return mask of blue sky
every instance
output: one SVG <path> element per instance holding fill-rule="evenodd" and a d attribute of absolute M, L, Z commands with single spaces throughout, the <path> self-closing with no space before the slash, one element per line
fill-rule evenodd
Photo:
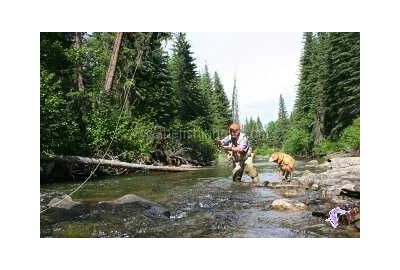
<path fill-rule="evenodd" d="M 302 47 L 302 33 L 271 33 L 249 32 L 244 33 L 188 32 L 187 37 L 192 46 L 192 52 L 199 70 L 203 72 L 206 62 L 212 75 L 216 70 L 221 77 L 227 97 L 231 100 L 234 76 L 236 75 L 239 100 L 239 113 L 242 124 L 247 116 L 255 119 L 259 116 L 263 124 L 276 119 L 278 114 L 278 108 L 279 94 L 283 95 L 288 112 L 292 112 L 298 81 L 299 63 Z"/>

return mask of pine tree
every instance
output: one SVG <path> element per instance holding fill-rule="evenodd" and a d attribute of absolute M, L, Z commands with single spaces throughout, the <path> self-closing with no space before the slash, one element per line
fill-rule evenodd
<path fill-rule="evenodd" d="M 306 32 L 303 37 L 304 41 L 304 47 L 302 55 L 300 62 L 300 80 L 299 84 L 295 103 L 294 107 L 295 109 L 295 117 L 297 118 L 306 116 L 310 112 L 311 100 L 310 102 L 311 92 L 311 87 L 310 77 L 312 73 L 311 65 L 311 61 L 313 42 L 313 36 L 311 32 Z"/>
<path fill-rule="evenodd" d="M 360 69 L 359 33 L 318 33 L 314 35 L 311 33 L 304 33 L 304 47 L 300 65 L 300 78 L 290 132 L 290 139 L 287 144 L 294 151 L 300 151 L 304 153 L 310 152 L 312 148 L 319 145 L 326 139 L 337 139 L 343 129 L 350 125 L 360 114 L 359 101 L 360 97 L 359 80 Z M 301 138 L 305 139 L 301 142 L 295 142 Z"/>
<path fill-rule="evenodd" d="M 214 106 L 216 110 L 217 114 L 216 123 L 215 123 L 217 131 L 217 129 L 222 130 L 226 129 L 226 126 L 228 126 L 232 118 L 232 113 L 230 108 L 230 104 L 221 81 L 217 72 L 216 73 L 215 71 L 213 80 L 214 84 L 214 93 L 213 91 L 214 96 L 213 100 L 214 102 Z"/>
<path fill-rule="evenodd" d="M 203 114 L 201 115 L 202 119 L 202 126 L 204 129 L 209 131 L 215 127 L 218 115 L 216 104 L 214 100 L 214 92 L 212 79 L 209 73 L 207 64 L 204 66 L 204 72 L 200 75 L 198 88 L 200 92 L 201 96 L 201 100 L 202 104 L 201 103 L 202 110 L 201 110 Z"/>
<path fill-rule="evenodd" d="M 277 125 L 277 121 L 272 121 L 267 124 L 266 133 L 266 142 L 268 146 L 273 148 L 276 149 L 280 149 L 282 145 L 282 143 L 279 139 L 278 129 Z"/>
<path fill-rule="evenodd" d="M 312 96 L 311 111 L 313 119 L 312 126 L 312 130 L 313 144 L 316 145 L 320 144 L 324 139 L 325 128 L 324 127 L 325 117 L 327 104 L 326 103 L 327 70 L 327 49 L 328 33 L 317 33 L 313 47 L 313 54 L 311 58 L 311 66 L 313 71 L 311 75 L 312 87 Z"/>
<path fill-rule="evenodd" d="M 288 129 L 288 119 L 286 107 L 282 95 L 280 95 L 279 100 L 278 120 L 277 121 L 277 130 L 278 140 L 281 142 L 281 146 L 283 144 L 285 139 L 285 135 Z"/>
<path fill-rule="evenodd" d="M 183 33 L 179 33 L 176 38 L 173 48 L 171 63 L 172 86 L 177 96 L 178 100 L 179 115 L 181 120 L 184 122 L 192 121 L 204 115 L 202 106 L 203 104 L 201 94 L 198 89 L 197 82 L 198 84 L 197 77 L 196 66 L 194 62 L 194 58 L 192 57 L 191 46 L 186 39 L 186 35 Z"/>
<path fill-rule="evenodd" d="M 154 120 L 156 124 L 166 127 L 176 118 L 178 111 L 176 99 L 177 96 L 171 84 L 171 75 L 168 66 L 169 57 L 168 56 L 161 46 L 162 41 L 169 38 L 168 33 L 152 33 L 150 44 L 150 50 L 144 55 L 143 64 L 143 72 L 141 68 L 138 73 L 138 85 L 144 89 L 144 98 L 141 103 L 136 106 L 137 115 L 147 115 L 149 118 Z"/>
<path fill-rule="evenodd" d="M 257 128 L 257 132 L 260 133 L 264 132 L 263 131 L 263 126 L 261 121 L 258 115 L 256 123 Z"/>
<path fill-rule="evenodd" d="M 287 114 L 286 106 L 285 105 L 284 100 L 281 94 L 280 93 L 279 100 L 279 105 L 278 120 L 281 121 L 287 121 L 288 117 Z"/>
<path fill-rule="evenodd" d="M 328 55 L 328 64 L 327 97 L 328 110 L 325 121 L 326 131 L 331 137 L 337 137 L 343 129 L 352 123 L 352 121 L 360 115 L 360 33 L 330 33 Z"/>

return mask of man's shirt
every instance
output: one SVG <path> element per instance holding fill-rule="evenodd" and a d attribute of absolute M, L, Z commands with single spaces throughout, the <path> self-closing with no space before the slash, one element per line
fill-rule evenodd
<path fill-rule="evenodd" d="M 233 146 L 237 147 L 238 146 L 242 146 L 244 152 L 246 153 L 248 150 L 250 146 L 247 136 L 243 133 L 240 133 L 239 138 L 237 139 L 231 137 L 233 136 L 229 135 L 225 137 L 225 138 L 221 140 L 222 145 L 227 146 Z"/>

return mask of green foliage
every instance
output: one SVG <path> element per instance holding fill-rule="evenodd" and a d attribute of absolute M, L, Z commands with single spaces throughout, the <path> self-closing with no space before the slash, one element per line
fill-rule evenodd
<path fill-rule="evenodd" d="M 255 148 L 255 151 L 254 151 L 256 155 L 263 156 L 270 156 L 272 153 L 276 151 L 276 149 L 270 147 L 266 144 L 263 144 Z"/>
<path fill-rule="evenodd" d="M 283 97 L 282 96 L 281 94 L 279 97 L 279 107 L 278 120 L 281 121 L 286 121 L 288 119 L 287 112 Z"/>
<path fill-rule="evenodd" d="M 314 146 L 313 151 L 315 153 L 320 155 L 324 155 L 330 153 L 335 152 L 339 150 L 339 146 L 338 146 L 337 142 L 327 139 L 325 140 L 324 140 L 319 144 Z"/>
<path fill-rule="evenodd" d="M 265 144 L 272 149 L 282 149 L 285 140 L 290 126 L 290 119 L 288 119 L 285 103 L 281 94 L 279 98 L 278 120 L 269 122 L 264 133 L 264 134 L 260 140 L 261 144 Z M 259 125 L 262 126 L 260 121 Z"/>
<path fill-rule="evenodd" d="M 281 146 L 282 142 L 279 139 L 278 128 L 277 123 L 276 121 L 272 121 L 267 124 L 265 140 L 266 143 L 269 147 L 277 149 L 277 148 L 281 148 Z"/>
<path fill-rule="evenodd" d="M 294 108 L 294 114 L 292 126 L 300 127 L 311 135 L 311 148 L 315 151 L 323 152 L 357 146 L 356 135 L 351 140 L 347 132 L 346 137 L 339 145 L 338 139 L 341 133 L 347 127 L 351 125 L 352 121 L 360 116 L 360 77 L 360 46 L 359 33 L 304 33 L 304 47 L 300 64 L 300 79 Z"/>
<path fill-rule="evenodd" d="M 179 33 L 176 37 L 173 49 L 173 54 L 170 63 L 170 68 L 172 79 L 172 88 L 176 94 L 175 98 L 177 99 L 178 111 L 179 118 L 185 123 L 192 121 L 199 117 L 204 117 L 206 113 L 204 105 L 206 102 L 202 99 L 202 95 L 198 85 L 198 78 L 196 70 L 196 66 L 194 62 L 194 58 L 192 57 L 191 46 L 186 39 L 186 35 L 183 33 Z"/>
<path fill-rule="evenodd" d="M 294 109 L 294 114 L 297 116 L 308 113 L 310 110 L 310 100 L 312 88 L 311 83 L 311 79 L 310 77 L 312 73 L 312 69 L 311 61 L 313 36 L 311 32 L 306 32 L 303 37 L 304 41 L 304 47 L 301 58 L 300 63 L 300 80 L 297 93 Z"/>
<path fill-rule="evenodd" d="M 131 162 L 140 156 L 150 152 L 153 139 L 149 134 L 153 134 L 154 128 L 154 124 L 144 119 L 132 119 L 127 113 L 120 113 L 120 106 L 113 104 L 110 97 L 103 97 L 103 103 L 94 111 L 91 125 L 89 129 L 91 140 L 91 144 L 90 145 L 95 155 L 100 156 L 107 150 L 112 139 L 112 143 L 108 152 L 112 156 L 118 156 L 119 159 Z"/>
<path fill-rule="evenodd" d="M 342 130 L 352 123 L 352 120 L 360 116 L 360 33 L 330 33 L 328 41 L 328 65 L 327 92 L 327 101 L 328 107 L 326 115 L 326 129 L 331 137 L 336 138 Z"/>
<path fill-rule="evenodd" d="M 56 78 L 60 81 L 61 91 L 66 91 L 70 90 L 73 84 L 72 78 L 73 70 L 73 63 L 69 60 L 67 55 L 67 51 L 72 45 L 72 33 L 52 33 L 40 32 L 40 63 L 41 69 L 44 69 L 50 73 L 53 73 Z"/>
<path fill-rule="evenodd" d="M 314 152 L 320 154 L 326 154 L 331 152 L 342 151 L 350 151 L 355 150 L 360 148 L 360 118 L 358 118 L 353 121 L 352 125 L 349 126 L 343 130 L 339 136 L 339 140 L 331 140 L 327 139 L 322 142 L 314 147 Z"/>
<path fill-rule="evenodd" d="M 189 122 L 183 130 L 187 132 L 188 138 L 183 140 L 184 145 L 190 149 L 190 155 L 195 159 L 203 162 L 207 162 L 213 160 L 217 157 L 217 153 L 218 149 L 214 142 L 214 140 L 209 133 L 204 131 L 199 125 L 198 121 Z"/>
<path fill-rule="evenodd" d="M 339 136 L 338 145 L 340 149 L 349 151 L 350 150 L 359 149 L 360 147 L 360 118 L 358 118 L 353 121 L 352 125 L 349 126 L 345 128 Z"/>
<path fill-rule="evenodd" d="M 111 156 L 127 161 L 133 161 L 143 156 L 148 155 L 158 147 L 154 141 L 154 127 L 159 127 L 178 130 L 198 135 L 187 138 L 175 138 L 169 135 L 164 142 L 163 149 L 175 153 L 185 149 L 189 151 L 192 159 L 207 162 L 214 158 L 217 150 L 209 132 L 214 129 L 225 129 L 230 117 L 229 112 L 229 104 L 217 73 L 212 80 L 207 70 L 198 77 L 189 43 L 182 32 L 176 35 L 172 58 L 164 51 L 162 43 L 173 36 L 169 33 L 124 33 L 121 46 L 112 88 L 108 96 L 103 93 L 104 82 L 115 38 L 115 33 L 41 33 L 40 39 L 41 79 L 40 106 L 41 128 L 41 153 L 85 155 L 100 157 L 107 151 L 107 158 Z M 77 74 L 83 76 L 84 88 L 77 89 Z"/>
<path fill-rule="evenodd" d="M 207 65 L 205 65 L 204 71 L 200 76 L 198 80 L 198 88 L 201 95 L 201 99 L 202 103 L 201 105 L 202 109 L 202 115 L 198 118 L 202 119 L 200 126 L 205 130 L 210 131 L 214 128 L 216 123 L 216 119 L 218 116 L 217 109 L 215 106 L 214 96 L 214 92 L 212 80 L 208 71 Z"/>
<path fill-rule="evenodd" d="M 62 91 L 61 80 L 56 78 L 56 74 L 47 72 L 45 69 L 41 68 L 40 87 L 40 138 L 41 152 L 52 154 L 59 153 L 70 154 L 76 152 L 76 139 L 78 138 L 79 130 L 78 124 L 73 120 L 73 116 L 70 110 L 68 110 L 66 97 Z"/>
<path fill-rule="evenodd" d="M 214 92 L 213 105 L 215 109 L 215 117 L 214 122 L 215 120 L 215 129 L 220 130 L 226 129 L 226 128 L 229 124 L 232 118 L 232 114 L 229 101 L 224 90 L 224 88 L 217 72 L 215 72 L 214 75 L 213 79 L 214 85 Z"/>
<path fill-rule="evenodd" d="M 244 125 L 243 130 L 249 139 L 253 148 L 255 149 L 265 141 L 265 137 L 266 135 L 259 117 L 258 116 L 257 121 L 254 121 L 251 117 L 250 120 L 245 119 L 247 120 L 246 121 Z"/>
<path fill-rule="evenodd" d="M 291 127 L 293 128 L 289 129 L 286 135 L 286 138 L 283 145 L 283 150 L 286 152 L 291 154 L 306 155 L 310 146 L 311 142 L 310 135 L 306 130 L 299 128 L 295 127 Z"/>

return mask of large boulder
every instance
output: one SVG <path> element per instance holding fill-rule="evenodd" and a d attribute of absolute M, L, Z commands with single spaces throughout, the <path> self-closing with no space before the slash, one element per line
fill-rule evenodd
<path fill-rule="evenodd" d="M 324 172 L 318 173 L 306 171 L 301 176 L 296 179 L 307 188 L 316 191 L 318 189 L 322 197 L 331 200 L 340 195 L 348 196 L 359 199 L 360 187 L 360 161 L 359 157 L 343 157 L 341 158 L 333 158 L 330 162 L 326 162 L 330 167 Z"/>
<path fill-rule="evenodd" d="M 351 189 L 355 189 L 359 187 L 360 175 L 360 168 L 359 164 L 354 164 L 357 162 L 349 161 L 347 163 L 349 166 L 342 167 L 343 163 L 338 162 L 334 163 L 334 167 L 322 173 L 314 173 L 307 171 L 300 177 L 298 179 L 299 182 L 306 186 L 311 187 L 314 183 L 320 186 L 324 185 L 326 186 L 341 185 L 341 187 L 345 186 L 345 188 Z"/>
<path fill-rule="evenodd" d="M 356 165 L 360 165 L 360 157 L 342 157 L 340 158 L 334 158 L 330 159 L 331 168 L 334 169 L 347 167 Z"/>
<path fill-rule="evenodd" d="M 311 187 L 314 184 L 320 184 L 320 183 L 325 181 L 328 179 L 328 175 L 325 173 L 313 173 L 309 171 L 305 171 L 305 172 L 302 176 L 297 179 L 301 184 L 307 187 Z"/>

